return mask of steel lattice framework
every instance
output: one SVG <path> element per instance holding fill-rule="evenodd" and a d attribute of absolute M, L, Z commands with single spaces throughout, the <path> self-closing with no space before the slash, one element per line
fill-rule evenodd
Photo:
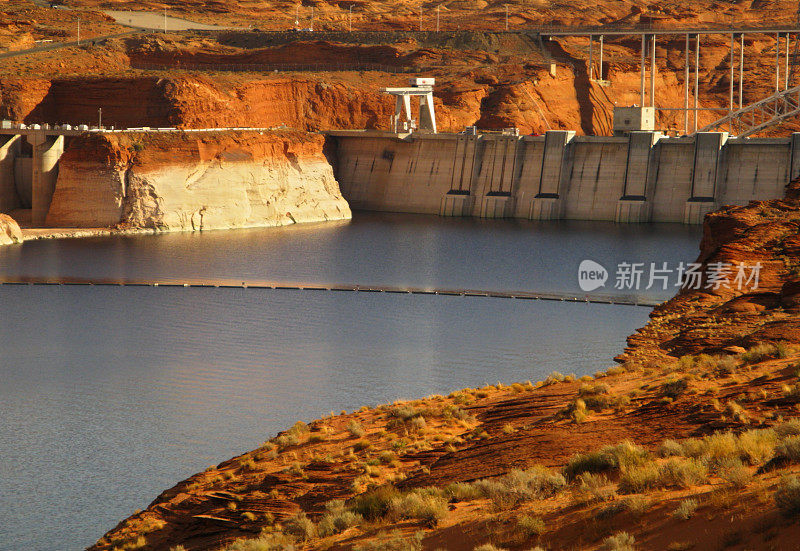
<path fill-rule="evenodd" d="M 800 115 L 800 85 L 776 93 L 759 101 L 732 112 L 698 131 L 702 132 L 724 130 L 730 130 L 732 134 L 742 137 L 751 136 L 767 128 L 777 125 L 784 121 Z"/>

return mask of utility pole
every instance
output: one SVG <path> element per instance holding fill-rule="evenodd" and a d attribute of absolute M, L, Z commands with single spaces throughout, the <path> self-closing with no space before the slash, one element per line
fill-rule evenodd
<path fill-rule="evenodd" d="M 164 11 L 164 34 L 167 34 L 167 9 L 165 6 Z"/>
<path fill-rule="evenodd" d="M 509 9 L 508 4 L 505 4 L 505 31 L 508 32 L 509 28 Z"/>
<path fill-rule="evenodd" d="M 77 22 L 77 46 L 80 47 L 80 43 L 81 39 L 80 34 L 80 19 L 78 19 Z"/>
<path fill-rule="evenodd" d="M 98 111 L 98 129 L 102 129 L 102 108 L 99 108 Z"/>
<path fill-rule="evenodd" d="M 296 4 L 295 26 L 295 28 L 299 28 L 299 4 Z"/>
<path fill-rule="evenodd" d="M 420 14 L 419 29 L 420 33 L 422 31 L 423 23 L 423 9 L 421 4 L 420 9 Z"/>
<path fill-rule="evenodd" d="M 348 32 L 352 32 L 352 12 L 353 6 L 352 3 L 349 7 L 348 26 Z"/>
<path fill-rule="evenodd" d="M 440 30 L 440 5 L 437 5 L 436 12 L 436 28 L 437 34 Z"/>
<path fill-rule="evenodd" d="M 311 19 L 310 30 L 313 31 L 314 29 L 314 6 L 312 6 L 311 9 Z"/>

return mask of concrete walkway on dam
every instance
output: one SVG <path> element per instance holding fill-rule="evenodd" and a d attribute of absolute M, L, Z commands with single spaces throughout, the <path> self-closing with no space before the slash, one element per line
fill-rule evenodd
<path fill-rule="evenodd" d="M 12 280 L 0 280 L 0 285 L 35 285 L 122 286 L 184 288 L 235 288 L 281 290 L 346 292 L 408 294 L 495 298 L 529 300 L 537 300 L 597 304 L 625 305 L 647 307 L 654 307 L 664 302 L 653 298 L 630 295 L 620 295 L 553 293 L 526 291 L 465 289 L 377 285 L 316 283 L 262 281 L 258 280 L 242 281 L 227 279 L 191 279 L 179 281 L 168 279 L 138 280 L 134 279 L 117 280 L 105 279 L 79 279 L 25 277 Z"/>

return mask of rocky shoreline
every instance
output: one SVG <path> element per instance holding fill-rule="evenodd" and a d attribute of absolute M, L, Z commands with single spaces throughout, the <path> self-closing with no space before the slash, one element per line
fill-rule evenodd
<path fill-rule="evenodd" d="M 631 338 L 618 366 L 591 376 L 552 374 L 546 381 L 494 385 L 325 417 L 310 424 L 300 422 L 255 450 L 211 467 L 165 491 L 144 511 L 127 518 L 97 542 L 92 551 L 130 548 L 206 550 L 273 549 L 447 549 L 451 550 L 498 549 L 623 549 L 794 548 L 800 529 L 791 519 L 794 477 L 800 470 L 800 454 L 789 451 L 800 426 L 794 419 L 800 406 L 800 313 L 799 305 L 800 182 L 793 182 L 782 200 L 725 208 L 707 216 L 698 264 L 759 262 L 763 265 L 758 289 L 702 288 L 683 291 L 653 312 L 650 323 Z"/>

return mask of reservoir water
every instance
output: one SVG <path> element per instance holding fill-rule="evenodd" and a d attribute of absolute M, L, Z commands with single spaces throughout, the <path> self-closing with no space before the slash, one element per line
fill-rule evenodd
<path fill-rule="evenodd" d="M 474 297 L 254 289 L 1 285 L 0 290 L 0 518 L 0 550 L 24 549 L 57 550 L 84 548 L 137 508 L 143 508 L 161 491 L 197 471 L 255 447 L 299 419 L 307 421 L 335 411 L 492 383 L 543 379 L 552 371 L 581 374 L 604 370 L 624 347 L 625 337 L 647 322 L 648 308 Z M 582 259 L 593 259 L 612 270 L 619 262 L 689 262 L 696 258 L 700 229 L 674 225 L 625 226 L 605 223 L 488 221 L 407 215 L 356 213 L 353 222 L 225 232 L 30 242 L 0 249 L 0 278 L 46 277 L 119 279 L 206 279 L 265 280 L 578 293 L 577 269 Z M 666 299 L 671 289 L 640 293 Z"/>

